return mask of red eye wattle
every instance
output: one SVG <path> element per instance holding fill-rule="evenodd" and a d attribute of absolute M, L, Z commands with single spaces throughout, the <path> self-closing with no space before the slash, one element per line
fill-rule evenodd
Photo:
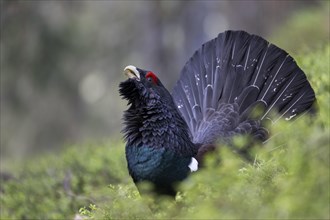
<path fill-rule="evenodd" d="M 146 78 L 148 80 L 153 80 L 151 81 L 155 84 L 157 84 L 158 80 L 157 76 L 152 72 L 150 70 L 148 73 L 147 71 Z"/>

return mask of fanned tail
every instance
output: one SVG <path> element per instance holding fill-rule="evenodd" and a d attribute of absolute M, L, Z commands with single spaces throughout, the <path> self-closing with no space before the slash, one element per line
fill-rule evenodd
<path fill-rule="evenodd" d="M 288 120 L 305 111 L 310 111 L 315 100 L 315 94 L 302 70 L 298 67 L 294 59 L 283 50 L 269 43 L 261 37 L 249 34 L 243 31 L 227 31 L 218 35 L 218 37 L 204 44 L 188 61 L 181 72 L 181 76 L 174 88 L 172 95 L 182 115 L 189 127 L 195 143 L 205 144 L 214 142 L 216 138 L 224 139 L 238 133 L 250 133 L 263 139 L 259 121 L 270 119 L 275 123 L 282 118 Z M 250 113 L 257 105 L 263 110 L 252 123 Z M 279 113 L 275 118 L 271 118 L 271 111 L 275 111 Z"/>

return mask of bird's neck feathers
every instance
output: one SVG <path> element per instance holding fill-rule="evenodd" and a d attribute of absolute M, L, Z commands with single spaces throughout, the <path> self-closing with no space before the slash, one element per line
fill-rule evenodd
<path fill-rule="evenodd" d="M 158 99 L 138 101 L 134 102 L 124 114 L 123 118 L 125 127 L 124 126 L 123 132 L 128 145 L 141 146 L 148 146 L 156 148 L 171 148 L 178 152 L 184 152 L 193 155 L 195 154 L 195 150 L 191 141 L 188 126 L 180 114 L 169 92 L 165 99 Z"/>

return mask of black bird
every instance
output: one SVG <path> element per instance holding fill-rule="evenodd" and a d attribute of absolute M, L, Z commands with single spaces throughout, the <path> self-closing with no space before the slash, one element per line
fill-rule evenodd
<path fill-rule="evenodd" d="M 194 54 L 182 69 L 180 78 L 174 88 L 172 94 L 165 88 L 157 76 L 153 72 L 137 68 L 133 66 L 127 66 L 124 70 L 127 80 L 120 83 L 119 90 L 121 96 L 128 100 L 129 108 L 123 113 L 124 127 L 123 131 L 126 142 L 126 156 L 129 173 L 135 183 L 147 181 L 152 183 L 156 192 L 160 194 L 176 195 L 175 185 L 186 178 L 190 172 L 196 171 L 203 158 L 204 154 L 216 148 L 216 142 L 230 143 L 233 136 L 242 134 L 249 135 L 256 140 L 265 141 L 268 137 L 268 132 L 264 126 L 264 121 L 270 120 L 274 123 L 281 119 L 291 120 L 301 113 L 314 111 L 315 94 L 304 73 L 297 65 L 293 58 L 283 50 L 270 43 L 258 36 L 249 34 L 243 31 L 226 31 L 214 39 L 206 43 L 198 50 Z M 278 113 L 275 119 L 271 117 L 273 110 Z M 257 108 L 260 113 L 256 115 L 252 112 Z"/>

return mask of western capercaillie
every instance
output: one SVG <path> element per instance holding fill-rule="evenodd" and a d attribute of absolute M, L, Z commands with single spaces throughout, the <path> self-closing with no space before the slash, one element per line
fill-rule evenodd
<path fill-rule="evenodd" d="M 123 98 L 128 100 L 129 108 L 124 113 L 124 132 L 126 143 L 126 156 L 129 172 L 135 183 L 146 181 L 150 182 L 155 186 L 155 191 L 161 194 L 176 195 L 175 184 L 188 176 L 190 172 L 196 171 L 203 158 L 204 154 L 217 148 L 215 142 L 231 144 L 232 137 L 243 134 L 251 136 L 254 140 L 265 141 L 268 137 L 268 132 L 263 122 L 268 120 L 275 124 L 279 119 L 291 120 L 301 113 L 314 111 L 315 94 L 304 73 L 297 65 L 293 58 L 283 50 L 270 43 L 258 36 L 249 34 L 243 31 L 226 31 L 214 39 L 206 43 L 198 50 L 194 54 L 182 69 L 180 77 L 173 90 L 172 94 L 165 88 L 157 76 L 151 71 L 143 70 L 133 66 L 128 66 L 123 70 L 128 79 L 120 84 L 119 92 Z M 257 107 L 260 114 L 252 114 Z M 278 113 L 275 117 L 270 113 L 274 111 Z"/>

